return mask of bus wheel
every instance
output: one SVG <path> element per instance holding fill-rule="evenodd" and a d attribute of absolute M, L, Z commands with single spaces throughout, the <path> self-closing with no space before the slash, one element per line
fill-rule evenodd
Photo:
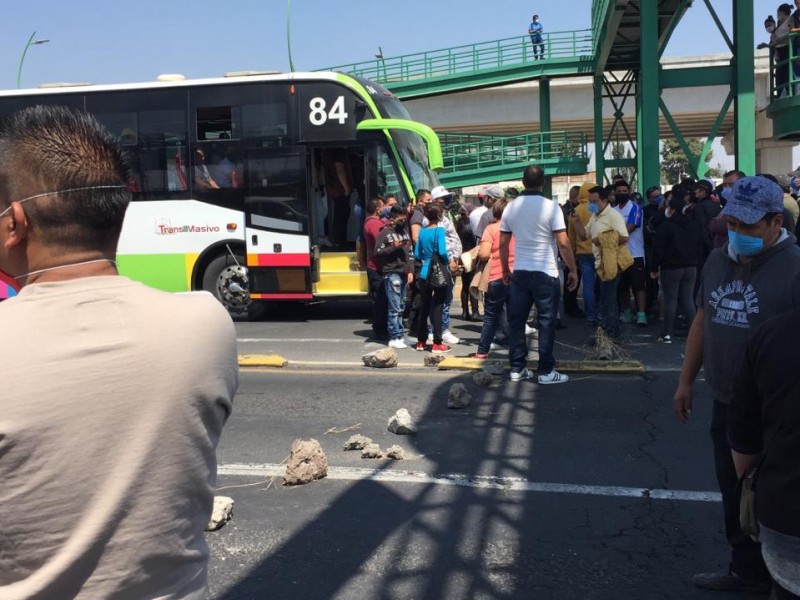
<path fill-rule="evenodd" d="M 266 313 L 266 305 L 261 302 L 255 302 L 250 299 L 249 282 L 244 257 L 238 254 L 234 257 L 229 254 L 224 254 L 211 261 L 203 274 L 203 289 L 213 294 L 236 320 L 256 320 L 263 317 Z"/>

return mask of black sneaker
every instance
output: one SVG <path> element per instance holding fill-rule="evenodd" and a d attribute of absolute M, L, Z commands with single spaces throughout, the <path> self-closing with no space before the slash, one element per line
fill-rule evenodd
<path fill-rule="evenodd" d="M 703 573 L 696 574 L 691 578 L 694 585 L 701 588 L 722 591 L 736 591 L 749 592 L 759 594 L 766 594 L 770 592 L 771 584 L 769 581 L 761 581 L 745 579 L 729 571 L 721 571 L 723 572 Z"/>

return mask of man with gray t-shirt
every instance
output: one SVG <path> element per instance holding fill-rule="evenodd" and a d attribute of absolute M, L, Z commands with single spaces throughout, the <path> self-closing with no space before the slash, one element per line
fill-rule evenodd
<path fill-rule="evenodd" d="M 199 600 L 206 596 L 208 549 L 203 532 L 211 514 L 216 480 L 216 447 L 238 383 L 235 331 L 229 315 L 208 293 L 172 294 L 158 291 L 117 275 L 115 250 L 130 197 L 128 173 L 120 147 L 92 116 L 65 108 L 36 106 L 12 115 L 0 130 L 0 269 L 22 286 L 17 296 L 0 304 L 0 327 L 4 340 L 0 354 L 6 380 L 0 402 L 0 596 L 3 600 L 81 598 L 146 598 Z"/>
<path fill-rule="evenodd" d="M 510 381 L 520 381 L 534 376 L 526 367 L 527 357 L 527 343 L 525 335 L 525 324 L 532 306 L 536 304 L 539 336 L 538 384 L 555 384 L 568 382 L 568 377 L 556 371 L 553 353 L 555 338 L 555 324 L 560 298 L 559 270 L 556 259 L 557 248 L 570 271 L 567 284 L 570 290 L 577 288 L 576 267 L 562 212 L 558 203 L 542 196 L 544 173 L 540 167 L 531 164 L 524 170 L 523 183 L 526 189 L 519 197 L 507 206 L 502 216 L 500 228 L 500 255 L 504 283 L 511 286 L 508 305 Z M 513 275 L 509 267 L 509 245 L 513 234 L 515 242 L 515 261 Z"/>

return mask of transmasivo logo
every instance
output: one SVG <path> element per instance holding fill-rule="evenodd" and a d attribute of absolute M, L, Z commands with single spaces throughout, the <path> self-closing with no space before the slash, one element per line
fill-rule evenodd
<path fill-rule="evenodd" d="M 724 285 L 719 286 L 712 294 L 708 304 L 716 311 L 712 319 L 715 324 L 740 328 L 750 328 L 748 315 L 760 313 L 760 309 L 757 293 L 751 283 L 736 280 Z"/>
<path fill-rule="evenodd" d="M 173 226 L 169 220 L 160 220 L 155 222 L 155 233 L 158 235 L 174 235 L 188 233 L 216 233 L 220 232 L 220 227 L 218 226 L 208 224 L 204 225 L 187 225 Z"/>

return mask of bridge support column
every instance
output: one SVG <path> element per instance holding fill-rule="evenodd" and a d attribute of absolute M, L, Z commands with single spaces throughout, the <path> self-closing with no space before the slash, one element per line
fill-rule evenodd
<path fill-rule="evenodd" d="M 660 93 L 658 40 L 659 36 L 658 19 L 658 2 L 642 2 L 640 20 L 641 31 L 640 40 L 640 70 L 637 87 L 637 159 L 638 189 L 643 195 L 645 190 L 660 183 L 660 138 L 659 109 Z"/>
<path fill-rule="evenodd" d="M 733 85 L 734 106 L 736 167 L 748 175 L 754 175 L 756 170 L 755 141 L 755 107 L 754 43 L 753 0 L 733 0 L 733 55 L 732 64 L 734 72 Z"/>
<path fill-rule="evenodd" d="M 596 177 L 597 186 L 604 186 L 605 159 L 604 155 L 605 141 L 605 136 L 603 122 L 603 76 L 594 77 L 593 92 L 594 90 L 594 128 L 595 148 L 594 153 Z"/>
<path fill-rule="evenodd" d="M 764 173 L 776 175 L 781 174 L 787 174 L 794 171 L 795 167 L 793 163 L 793 150 L 796 143 L 790 141 L 760 140 L 756 142 L 756 166 L 753 173 Z"/>
<path fill-rule="evenodd" d="M 550 80 L 546 77 L 542 77 L 539 81 L 539 102 L 540 116 L 539 120 L 540 142 L 542 149 L 541 156 L 550 156 L 552 151 L 550 138 L 551 124 L 551 105 Z M 546 197 L 552 197 L 552 177 L 547 175 L 542 193 Z"/>

